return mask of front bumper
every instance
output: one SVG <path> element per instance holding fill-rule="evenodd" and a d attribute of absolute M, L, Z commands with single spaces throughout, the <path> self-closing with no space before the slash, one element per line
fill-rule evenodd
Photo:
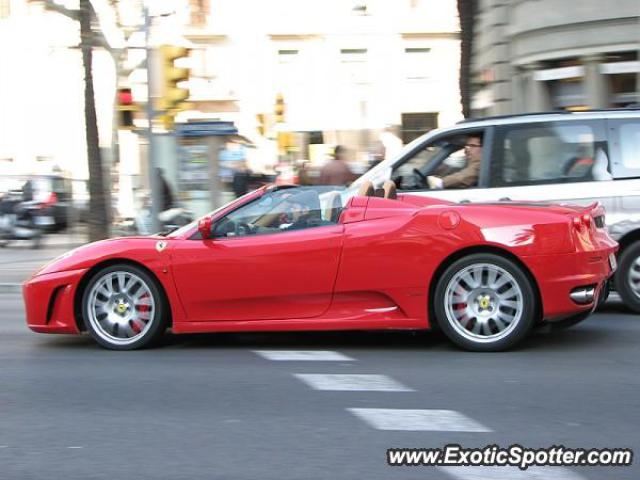
<path fill-rule="evenodd" d="M 615 266 L 610 264 L 609 258 L 610 254 L 615 254 L 617 247 L 611 246 L 594 251 L 557 255 L 528 257 L 524 259 L 537 281 L 541 296 L 544 319 L 550 320 L 594 309 L 598 302 L 599 297 L 603 294 L 607 280 L 613 275 Z M 583 289 L 588 290 L 593 289 L 593 295 L 581 302 L 575 302 L 575 292 Z"/>
<path fill-rule="evenodd" d="M 74 307 L 75 294 L 80 280 L 87 270 L 83 269 L 45 274 L 32 277 L 23 284 L 23 296 L 25 304 L 27 325 L 33 331 L 43 333 L 80 334 L 75 320 Z"/>

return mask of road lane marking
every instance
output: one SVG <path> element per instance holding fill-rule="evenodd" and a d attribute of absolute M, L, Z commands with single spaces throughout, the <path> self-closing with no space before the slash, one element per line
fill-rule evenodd
<path fill-rule="evenodd" d="M 422 409 L 398 409 L 376 408 L 348 408 L 348 410 L 374 428 L 379 430 L 402 431 L 438 431 L 461 432 L 492 432 L 492 430 L 470 418 L 458 412 L 450 410 Z"/>
<path fill-rule="evenodd" d="M 374 391 L 397 392 L 412 392 L 414 390 L 405 386 L 389 377 L 385 375 L 369 374 L 293 374 L 299 379 L 307 384 L 312 388 L 316 390 L 337 391 Z"/>
<path fill-rule="evenodd" d="M 331 351 L 311 350 L 306 351 L 292 350 L 254 350 L 253 352 L 268 360 L 275 361 L 353 361 L 354 359 L 338 352 Z"/>
<path fill-rule="evenodd" d="M 480 466 L 467 467 L 463 466 L 457 466 L 453 467 L 437 467 L 440 471 L 457 480 L 563 480 L 584 480 L 584 477 L 568 469 L 559 467 L 531 467 L 524 471 L 519 469 L 518 467 Z"/>

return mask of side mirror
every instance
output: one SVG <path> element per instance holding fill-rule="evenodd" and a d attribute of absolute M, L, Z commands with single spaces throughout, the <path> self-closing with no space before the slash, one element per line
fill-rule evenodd
<path fill-rule="evenodd" d="M 207 216 L 200 219 L 198 223 L 198 230 L 200 233 L 203 240 L 209 239 L 211 238 L 212 220 L 211 216 Z"/>

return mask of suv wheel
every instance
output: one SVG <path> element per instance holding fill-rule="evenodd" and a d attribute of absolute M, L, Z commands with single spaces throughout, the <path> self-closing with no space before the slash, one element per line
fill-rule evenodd
<path fill-rule="evenodd" d="M 615 274 L 615 287 L 623 300 L 624 304 L 636 312 L 640 314 L 640 242 L 635 242 L 625 249 L 619 259 L 619 266 Z"/>

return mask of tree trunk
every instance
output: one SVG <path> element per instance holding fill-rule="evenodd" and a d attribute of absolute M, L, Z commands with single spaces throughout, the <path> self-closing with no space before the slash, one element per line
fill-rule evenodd
<path fill-rule="evenodd" d="M 89 169 L 89 180 L 90 208 L 88 217 L 89 229 L 89 240 L 93 241 L 109 237 L 109 222 L 108 207 L 109 203 L 105 190 L 104 173 L 100 154 L 92 71 L 92 59 L 93 35 L 91 27 L 91 21 L 94 14 L 89 0 L 80 0 L 80 21 L 82 57 L 85 80 L 84 85 L 85 127 L 87 154 Z"/>
<path fill-rule="evenodd" d="M 459 84 L 463 114 L 467 119 L 471 114 L 472 80 L 472 65 L 473 47 L 475 19 L 477 8 L 477 0 L 457 0 L 457 4 L 460 21 L 461 39 L 461 51 Z"/>

